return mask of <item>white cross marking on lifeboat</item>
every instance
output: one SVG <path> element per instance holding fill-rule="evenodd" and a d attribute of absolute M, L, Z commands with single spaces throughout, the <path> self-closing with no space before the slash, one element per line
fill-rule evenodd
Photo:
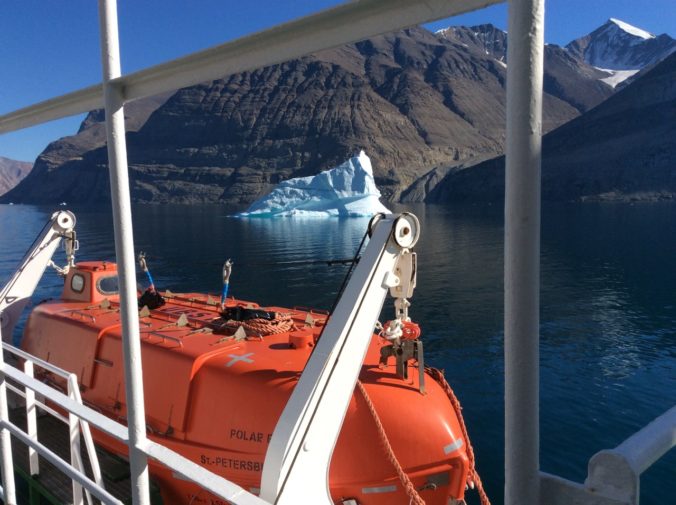
<path fill-rule="evenodd" d="M 225 365 L 227 366 L 225 367 L 230 367 L 234 365 L 236 363 L 240 361 L 242 361 L 248 363 L 253 363 L 254 361 L 255 360 L 248 358 L 254 354 L 253 352 L 242 355 L 237 355 L 231 354 L 227 355 L 233 359 Z"/>

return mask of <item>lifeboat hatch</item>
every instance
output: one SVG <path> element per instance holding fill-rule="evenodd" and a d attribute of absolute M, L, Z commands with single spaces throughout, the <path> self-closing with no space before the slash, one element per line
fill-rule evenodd
<path fill-rule="evenodd" d="M 66 277 L 62 294 L 62 300 L 77 301 L 93 303 L 100 303 L 105 299 L 118 296 L 119 292 L 119 288 L 117 272 L 117 267 L 115 263 L 102 261 L 92 261 L 88 262 L 80 262 L 70 269 Z"/>

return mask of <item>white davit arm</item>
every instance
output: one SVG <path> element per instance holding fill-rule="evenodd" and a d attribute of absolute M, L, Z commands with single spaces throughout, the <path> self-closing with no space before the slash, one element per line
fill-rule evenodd
<path fill-rule="evenodd" d="M 311 503 L 315 505 L 333 505 L 330 495 L 328 477 L 331 457 L 370 342 L 388 290 L 394 293 L 410 293 L 414 280 L 404 276 L 415 276 L 415 269 L 404 267 L 404 263 L 413 262 L 413 254 L 409 251 L 417 241 L 419 234 L 419 222 L 414 215 L 406 213 L 399 215 L 377 215 L 370 223 L 370 241 L 325 328 L 276 426 L 266 456 L 261 483 L 261 498 L 276 505 Z"/>
<path fill-rule="evenodd" d="M 5 341 L 11 342 L 13 330 L 24 308 L 27 304 L 44 272 L 60 242 L 62 237 L 69 238 L 68 258 L 69 264 L 63 269 L 56 269 L 64 275 L 73 262 L 73 251 L 77 248 L 74 233 L 75 217 L 70 211 L 58 211 L 53 214 L 50 220 L 37 238 L 8 283 L 0 290 L 0 322 L 2 329 L 2 334 Z"/>

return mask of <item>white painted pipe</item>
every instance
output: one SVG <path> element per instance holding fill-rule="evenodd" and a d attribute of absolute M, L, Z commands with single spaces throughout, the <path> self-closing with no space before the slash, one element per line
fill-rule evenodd
<path fill-rule="evenodd" d="M 14 478 L 14 472 L 11 442 L 11 435 L 9 431 L 4 428 L 0 430 L 0 453 L 2 460 L 2 497 L 5 504 L 10 505 L 16 505 L 16 494 Z M 6 377 L 4 373 L 0 373 L 0 420 L 3 423 L 9 423 L 8 403 Z M 0 348 L 0 367 L 4 369 L 6 366 L 4 359 L 4 352 Z M 2 329 L 0 324 L 0 342 L 2 342 Z"/>
<path fill-rule="evenodd" d="M 124 120 L 123 99 L 119 89 L 109 82 L 121 75 L 116 1 L 112 0 L 99 0 L 101 41 L 108 155 L 116 255 L 120 288 L 120 303 L 122 328 L 128 427 L 129 433 L 129 454 L 133 504 L 138 505 L 149 505 L 149 483 L 147 457 L 141 448 L 145 446 L 146 432 L 139 324 L 136 294 L 135 264 L 132 221 Z"/>
<path fill-rule="evenodd" d="M 507 79 L 507 137 L 506 156 L 504 284 L 505 294 L 504 310 L 505 338 L 505 505 L 534 505 L 539 503 L 539 285 L 541 121 L 544 41 L 544 0 L 509 0 Z"/>
<path fill-rule="evenodd" d="M 615 448 L 598 452 L 590 459 L 585 487 L 596 496 L 604 496 L 629 504 L 638 504 L 640 497 L 640 475 L 672 448 L 676 445 L 676 405 L 632 435 Z"/>
<path fill-rule="evenodd" d="M 616 447 L 613 451 L 623 455 L 639 475 L 646 470 L 672 448 L 676 446 L 676 406 L 674 406 Z"/>
<path fill-rule="evenodd" d="M 25 388 L 25 393 L 26 429 L 27 435 L 32 439 L 37 441 L 37 404 L 34 391 L 29 388 Z M 31 476 L 35 476 L 39 475 L 39 458 L 37 452 L 32 447 L 28 447 L 28 451 L 29 471 Z M 27 359 L 24 363 L 24 371 L 29 377 L 34 377 L 34 363 Z"/>

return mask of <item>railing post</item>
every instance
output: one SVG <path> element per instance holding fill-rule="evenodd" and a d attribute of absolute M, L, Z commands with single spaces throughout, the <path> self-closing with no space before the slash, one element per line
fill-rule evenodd
<path fill-rule="evenodd" d="M 132 485 L 132 500 L 135 505 L 149 505 L 149 483 L 147 457 L 141 449 L 146 443 L 146 434 L 139 324 L 136 296 L 135 266 L 129 182 L 122 92 L 111 80 L 121 76 L 116 0 L 99 0 L 101 41 L 108 155 L 116 253 L 120 283 L 122 329 L 123 333 L 123 350 L 125 369 L 125 387 L 129 436 L 129 454 Z"/>
<path fill-rule="evenodd" d="M 16 505 L 16 494 L 14 476 L 14 472 L 10 432 L 3 427 L 0 431 L 0 451 L 2 459 L 2 472 L 3 500 L 6 505 Z M 4 373 L 0 373 L 0 421 L 3 423 L 9 423 L 9 418 L 6 378 Z M 4 369 L 6 366 L 4 359 L 4 350 L 0 346 L 0 368 Z M 0 324 L 0 342 L 2 342 L 2 329 Z"/>
<path fill-rule="evenodd" d="M 25 396 L 25 403 L 27 430 L 27 435 L 33 440 L 37 441 L 37 411 L 35 397 L 35 392 L 31 389 L 25 386 L 24 390 Z M 33 447 L 28 447 L 29 470 L 32 477 L 39 475 L 39 459 L 37 451 Z M 25 360 L 24 365 L 24 371 L 29 377 L 34 378 L 34 369 L 33 362 L 29 360 Z"/>
<path fill-rule="evenodd" d="M 105 487 L 97 454 L 90 427 L 88 422 L 81 418 L 78 418 L 82 437 L 84 438 L 86 448 L 92 473 L 93 479 L 101 488 L 106 488 Z M 80 392 L 78 388 L 77 377 L 75 374 L 71 374 L 68 379 L 72 384 L 73 399 L 83 406 L 84 404 Z M 84 464 L 82 464 L 82 468 L 84 469 Z"/>
<path fill-rule="evenodd" d="M 81 464 L 80 454 L 81 448 L 80 441 L 79 420 L 77 416 L 70 411 L 68 414 L 69 435 L 70 449 L 70 462 L 72 467 L 84 473 L 84 470 Z M 82 484 L 80 484 L 73 479 L 72 483 L 73 505 L 84 505 Z M 68 394 L 69 398 L 74 399 L 73 386 L 72 381 L 68 380 Z"/>
<path fill-rule="evenodd" d="M 509 9 L 507 75 L 507 136 L 506 155 L 504 283 L 505 365 L 505 505 L 536 505 L 539 501 L 539 290 L 541 121 L 544 38 L 544 0 L 509 0 Z"/>

